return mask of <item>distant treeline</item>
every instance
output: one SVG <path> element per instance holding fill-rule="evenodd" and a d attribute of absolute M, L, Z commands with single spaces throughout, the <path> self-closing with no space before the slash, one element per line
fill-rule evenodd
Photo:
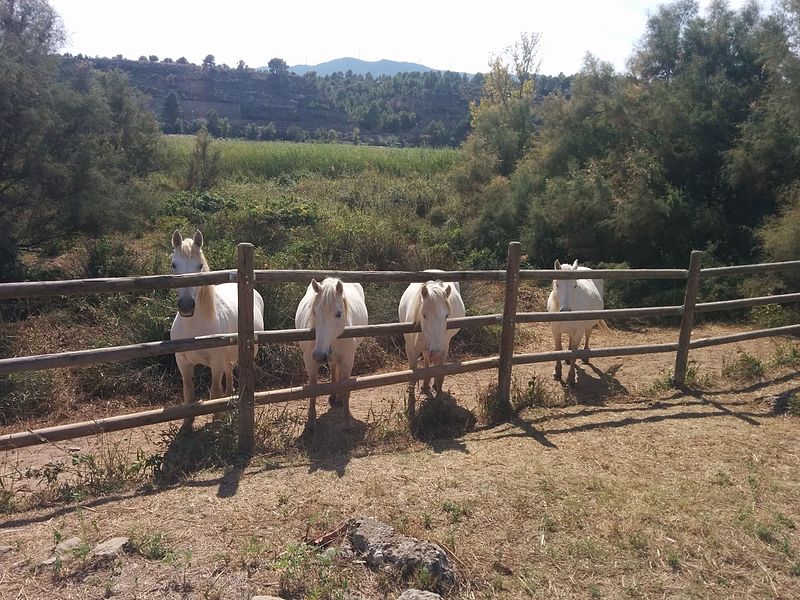
<path fill-rule="evenodd" d="M 121 57 L 105 58 L 64 55 L 64 60 L 88 62 L 96 69 L 104 71 L 117 69 L 129 74 L 132 84 L 151 98 L 149 105 L 158 118 L 165 133 L 195 133 L 204 126 L 214 137 L 301 141 L 342 141 L 397 145 L 457 146 L 465 139 L 470 127 L 469 104 L 479 101 L 484 76 L 438 71 L 401 73 L 393 76 L 356 75 L 350 71 L 323 76 L 310 72 L 300 76 L 290 72 L 283 59 L 271 59 L 269 71 L 256 71 L 240 62 L 238 66 L 216 65 L 212 55 L 208 55 L 201 65 L 194 65 L 182 57 L 176 60 L 142 56 L 136 61 Z M 537 89 L 542 96 L 557 90 L 568 94 L 570 77 L 560 76 L 538 76 Z"/>

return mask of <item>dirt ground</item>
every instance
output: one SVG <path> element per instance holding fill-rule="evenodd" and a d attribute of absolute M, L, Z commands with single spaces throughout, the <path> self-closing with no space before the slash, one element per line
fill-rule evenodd
<path fill-rule="evenodd" d="M 773 398 L 790 396 L 800 389 L 796 366 L 773 366 L 778 344 L 796 344 L 790 340 L 758 340 L 690 352 L 697 388 L 683 393 L 662 385 L 675 354 L 596 359 L 589 365 L 579 364 L 577 385 L 570 390 L 551 380 L 552 363 L 514 368 L 515 385 L 521 390 L 536 380 L 538 402 L 507 423 L 437 439 L 415 440 L 384 434 L 402 407 L 404 385 L 354 392 L 350 404 L 360 426 L 346 433 L 335 409 L 319 411 L 318 442 L 305 450 L 194 473 L 176 484 L 143 487 L 70 505 L 58 504 L 0 517 L 0 579 L 0 598 L 247 598 L 260 593 L 290 597 L 396 597 L 404 586 L 395 577 L 302 544 L 351 517 L 373 515 L 407 534 L 439 543 L 446 549 L 460 575 L 460 584 L 448 594 L 458 598 L 800 598 L 800 450 L 798 417 L 772 412 Z M 85 453 L 112 446 L 130 453 L 153 451 L 174 426 L 164 425 L 7 453 L 0 462 L 5 467 L 41 466 L 69 456 L 70 447 Z M 113 536 L 131 536 L 132 544 L 115 558 L 101 560 L 76 551 L 55 565 L 35 567 L 52 554 L 56 540 L 78 536 L 88 548 Z M 675 328 L 635 327 L 595 333 L 593 347 L 675 341 Z M 458 404 L 474 411 L 496 370 L 446 378 L 445 387 Z M 767 367 L 765 376 L 744 383 L 722 374 L 722 365 L 736 360 L 738 347 Z M 522 350 L 550 348 L 549 328 L 526 325 Z M 695 330 L 694 339 L 742 330 L 724 325 L 704 325 Z M 197 419 L 196 429 L 210 427 L 210 419 Z"/>

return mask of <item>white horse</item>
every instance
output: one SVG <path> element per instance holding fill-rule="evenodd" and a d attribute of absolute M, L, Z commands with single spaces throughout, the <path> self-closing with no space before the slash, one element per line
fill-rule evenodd
<path fill-rule="evenodd" d="M 178 288 L 178 310 L 170 332 L 170 339 L 190 338 L 207 335 L 236 333 L 238 326 L 238 292 L 236 283 Z M 226 395 L 233 395 L 233 366 L 238 360 L 238 349 L 236 345 L 175 353 L 176 361 L 182 377 L 184 404 L 194 403 L 194 367 L 198 364 L 210 367 L 212 372 L 210 398 L 217 398 L 223 396 L 222 379 L 224 372 Z M 202 252 L 203 234 L 198 230 L 192 239 L 183 239 L 177 229 L 172 236 L 173 253 L 171 258 L 173 273 L 178 274 L 207 272 L 211 270 Z M 263 330 L 264 325 L 263 316 L 264 303 L 260 294 L 254 290 L 253 314 L 255 331 Z M 191 429 L 193 417 L 184 419 L 183 429 Z M 258 347 L 254 345 L 253 356 L 257 353 Z"/>
<path fill-rule="evenodd" d="M 326 278 L 320 283 L 313 278 L 297 308 L 294 325 L 298 329 L 312 328 L 315 333 L 315 341 L 303 341 L 298 342 L 303 352 L 305 365 L 310 385 L 316 385 L 319 365 L 327 363 L 330 365 L 332 383 L 348 380 L 351 376 L 356 349 L 363 338 L 338 338 L 346 326 L 362 326 L 368 324 L 368 315 L 363 288 L 359 283 L 345 283 L 335 278 Z M 316 416 L 316 395 L 309 398 L 308 415 L 304 435 L 313 433 Z M 334 394 L 345 410 L 347 426 L 351 426 L 352 418 L 349 408 L 350 391 Z"/>
<path fill-rule="evenodd" d="M 600 310 L 604 308 L 603 294 L 604 290 L 604 281 L 600 279 L 553 280 L 553 287 L 547 302 L 547 308 L 549 312 L 558 312 Z M 562 335 L 566 333 L 569 337 L 569 350 L 576 350 L 580 345 L 581 339 L 585 336 L 584 350 L 589 348 L 589 339 L 594 326 L 599 320 L 581 320 L 583 321 L 551 322 L 556 351 L 562 350 Z M 556 270 L 566 270 L 591 271 L 586 267 L 579 267 L 577 258 L 572 265 L 566 264 L 562 265 L 558 259 L 553 265 Z M 567 383 L 573 386 L 575 382 L 575 359 L 569 361 L 570 367 L 567 378 Z M 554 372 L 554 378 L 561 381 L 562 369 L 561 361 L 557 359 Z M 606 325 L 603 321 L 599 321 L 601 327 Z M 584 362 L 589 363 L 588 358 Z"/>
<path fill-rule="evenodd" d="M 408 286 L 401 298 L 398 310 L 399 322 L 420 323 L 421 332 L 408 334 L 404 334 L 406 355 L 410 369 L 415 370 L 421 353 L 424 367 L 444 364 L 447 359 L 451 339 L 460 329 L 446 329 L 446 319 L 465 317 L 465 309 L 458 282 L 443 282 L 439 280 L 433 280 L 423 283 L 413 283 Z M 414 393 L 417 381 L 412 380 L 409 389 L 409 399 L 408 412 L 413 417 L 415 406 Z M 434 388 L 437 393 L 441 392 L 444 376 L 439 376 L 434 379 Z M 422 391 L 428 393 L 430 389 L 430 377 L 424 377 Z"/>

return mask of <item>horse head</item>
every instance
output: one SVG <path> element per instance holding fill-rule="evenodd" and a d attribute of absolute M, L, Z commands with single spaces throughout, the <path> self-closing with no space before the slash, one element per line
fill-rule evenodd
<path fill-rule="evenodd" d="M 555 292 L 560 312 L 571 311 L 575 295 L 575 291 L 578 287 L 578 283 L 576 279 L 567 279 L 563 280 L 557 279 L 553 281 L 553 289 Z M 563 264 L 556 258 L 554 265 L 555 270 L 573 271 L 578 269 L 578 260 L 576 259 L 572 265 L 567 264 Z"/>
<path fill-rule="evenodd" d="M 191 239 L 184 239 L 176 229 L 172 237 L 173 252 L 171 258 L 171 265 L 174 274 L 182 274 L 202 272 L 207 272 L 209 268 L 202 251 L 203 237 L 201 232 L 197 230 Z M 195 310 L 195 298 L 198 288 L 194 287 L 183 287 L 178 289 L 178 310 L 180 315 L 184 317 L 193 317 Z"/>
<path fill-rule="evenodd" d="M 430 363 L 434 365 L 443 364 L 447 350 L 446 321 L 450 313 L 450 304 L 449 300 L 452 289 L 450 284 L 445 285 L 440 281 L 425 283 L 420 290 L 420 301 L 418 318 L 430 357 Z"/>
<path fill-rule="evenodd" d="M 333 342 L 343 331 L 347 323 L 347 304 L 344 293 L 344 287 L 342 281 L 334 278 L 326 278 L 321 284 L 312 278 L 311 286 L 316 294 L 312 304 L 313 326 L 315 333 L 315 344 L 312 354 L 314 360 L 321 364 L 328 362 L 332 353 L 331 346 Z"/>

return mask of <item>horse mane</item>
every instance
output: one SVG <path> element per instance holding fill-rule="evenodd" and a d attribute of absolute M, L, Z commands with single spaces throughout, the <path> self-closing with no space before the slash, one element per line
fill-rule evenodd
<path fill-rule="evenodd" d="M 195 299 L 195 304 L 201 313 L 210 320 L 216 316 L 216 296 L 213 285 L 206 285 L 204 286 L 199 286 Z M 199 259 L 203 265 L 199 272 L 210 272 L 210 268 L 201 248 L 196 247 L 192 238 L 184 238 L 180 247 L 175 249 L 175 252 L 180 254 L 187 258 L 192 258 Z"/>
<path fill-rule="evenodd" d="M 317 295 L 316 303 L 325 311 L 333 312 L 335 305 L 337 295 L 336 288 L 337 284 L 340 280 L 333 278 L 326 278 L 320 284 L 321 288 Z M 349 324 L 349 307 L 345 291 L 342 295 L 343 317 Z M 309 316 L 311 323 L 311 328 L 314 328 L 314 314 L 312 309 Z"/>
<path fill-rule="evenodd" d="M 435 285 L 428 287 L 429 294 L 433 297 L 437 297 L 449 307 L 450 307 L 450 298 L 445 293 L 445 284 L 440 280 L 424 282 L 422 287 L 427 287 L 429 283 Z M 413 295 L 412 299 L 411 312 L 414 323 L 418 323 L 421 321 L 421 317 L 423 301 L 420 287 L 420 293 Z M 451 294 L 453 293 L 451 289 Z"/>

